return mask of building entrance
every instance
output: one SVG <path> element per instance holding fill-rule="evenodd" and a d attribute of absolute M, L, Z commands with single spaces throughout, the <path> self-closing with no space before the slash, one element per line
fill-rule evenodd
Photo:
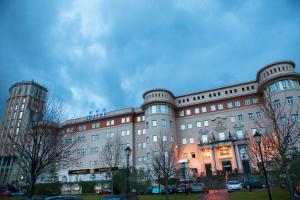
<path fill-rule="evenodd" d="M 222 170 L 227 174 L 231 174 L 232 170 L 232 168 L 231 161 L 222 161 Z"/>
<path fill-rule="evenodd" d="M 212 176 L 211 164 L 205 164 L 206 176 Z"/>

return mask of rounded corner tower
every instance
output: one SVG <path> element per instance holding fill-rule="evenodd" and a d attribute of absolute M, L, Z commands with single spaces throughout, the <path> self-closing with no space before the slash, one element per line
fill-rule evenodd
<path fill-rule="evenodd" d="M 262 95 L 264 98 L 269 97 L 275 100 L 283 100 L 284 103 L 286 98 L 293 98 L 293 96 L 300 96 L 299 92 L 300 90 L 299 79 L 300 81 L 300 74 L 295 72 L 295 63 L 292 61 L 286 60 L 284 61 L 279 61 L 271 63 L 267 65 L 260 69 L 257 73 L 256 79 L 258 83 L 258 87 L 257 89 L 258 93 Z"/>
<path fill-rule="evenodd" d="M 147 130 L 147 134 L 150 136 L 151 144 L 157 142 L 161 139 L 164 141 L 168 141 L 175 142 L 175 145 L 177 140 L 176 135 L 177 135 L 176 131 L 175 110 L 174 112 L 175 104 L 175 100 L 174 102 L 175 96 L 169 90 L 163 89 L 158 88 L 147 91 L 143 94 L 144 103 L 142 104 L 142 108 L 145 113 L 145 126 Z"/>

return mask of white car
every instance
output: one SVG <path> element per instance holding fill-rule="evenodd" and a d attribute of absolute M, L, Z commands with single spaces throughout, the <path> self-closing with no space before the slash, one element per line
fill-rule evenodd
<path fill-rule="evenodd" d="M 242 185 L 239 181 L 235 180 L 231 180 L 233 181 L 228 181 L 226 185 L 227 191 L 230 192 L 240 190 L 242 190 Z"/>

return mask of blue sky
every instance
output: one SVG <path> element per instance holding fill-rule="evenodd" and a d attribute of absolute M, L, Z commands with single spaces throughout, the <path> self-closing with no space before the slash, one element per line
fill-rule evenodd
<path fill-rule="evenodd" d="M 0 0 L 0 7 L 0 110 L 2 114 L 8 94 L 8 87 L 16 81 L 33 79 L 48 88 L 51 96 L 63 98 L 68 113 L 72 116 L 82 116 L 93 110 L 104 107 L 108 111 L 128 107 L 138 107 L 142 102 L 142 93 L 149 89 L 158 87 L 167 88 L 176 95 L 255 79 L 256 72 L 264 65 L 277 60 L 287 59 L 295 61 L 300 66 L 300 2 L 296 0 L 247 0 L 243 1 L 203 0 L 167 0 L 163 1 L 153 0 L 120 0 L 115 1 L 77 0 L 26 1 Z"/>

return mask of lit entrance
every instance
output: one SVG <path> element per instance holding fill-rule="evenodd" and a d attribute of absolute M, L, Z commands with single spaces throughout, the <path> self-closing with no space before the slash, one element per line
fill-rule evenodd
<path fill-rule="evenodd" d="M 222 168 L 225 173 L 227 173 L 227 174 L 232 172 L 232 170 L 231 161 L 222 161 Z"/>

